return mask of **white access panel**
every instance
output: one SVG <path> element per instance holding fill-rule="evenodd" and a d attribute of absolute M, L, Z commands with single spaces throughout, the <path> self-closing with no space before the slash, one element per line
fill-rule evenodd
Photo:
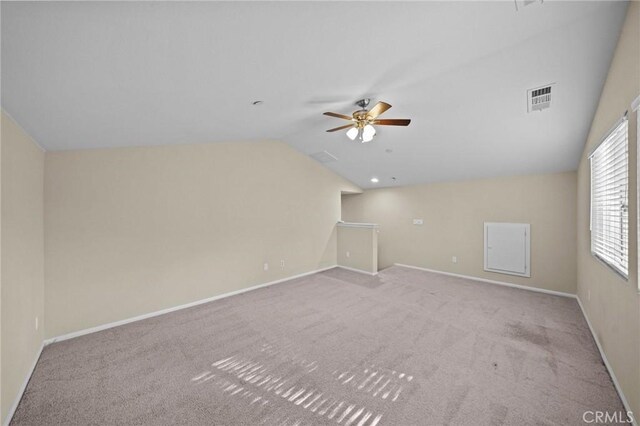
<path fill-rule="evenodd" d="M 530 224 L 514 223 L 484 223 L 484 269 L 488 271 L 506 274 L 530 277 Z"/>

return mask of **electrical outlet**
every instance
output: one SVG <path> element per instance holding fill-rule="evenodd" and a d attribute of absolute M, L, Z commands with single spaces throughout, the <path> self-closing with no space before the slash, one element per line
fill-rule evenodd
<path fill-rule="evenodd" d="M 35 330 L 37 331 L 39 328 L 39 319 L 37 315 L 35 318 Z"/>
<path fill-rule="evenodd" d="M 268 271 L 269 269 L 269 265 L 268 263 L 264 263 L 263 269 L 265 270 L 263 271 Z"/>
<path fill-rule="evenodd" d="M 284 269 L 285 267 L 285 261 L 283 260 L 281 260 L 281 268 Z"/>
<path fill-rule="evenodd" d="M 423 219 L 413 219 L 413 225 L 423 225 Z"/>
<path fill-rule="evenodd" d="M 346 257 L 349 258 L 350 257 L 350 253 L 348 250 L 346 253 Z"/>
<path fill-rule="evenodd" d="M 457 256 L 452 256 L 452 263 L 457 264 Z"/>

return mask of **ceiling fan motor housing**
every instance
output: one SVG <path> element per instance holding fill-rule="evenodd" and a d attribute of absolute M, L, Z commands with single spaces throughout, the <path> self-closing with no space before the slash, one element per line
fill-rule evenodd
<path fill-rule="evenodd" d="M 353 117 L 356 121 L 356 125 L 359 127 L 363 127 L 364 125 L 368 124 L 370 120 L 367 116 L 368 111 L 364 109 L 363 109 L 353 113 Z"/>

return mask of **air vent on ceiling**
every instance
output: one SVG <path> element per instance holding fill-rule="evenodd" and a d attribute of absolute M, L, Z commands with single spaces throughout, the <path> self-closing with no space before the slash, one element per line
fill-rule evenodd
<path fill-rule="evenodd" d="M 317 161 L 321 163 L 326 163 L 336 161 L 339 159 L 327 151 L 321 151 L 323 152 L 319 152 L 311 154 L 310 156 Z"/>
<path fill-rule="evenodd" d="M 527 92 L 528 108 L 528 112 L 537 111 L 542 111 L 542 110 L 550 107 L 552 98 L 552 90 L 553 84 L 529 90 Z"/>

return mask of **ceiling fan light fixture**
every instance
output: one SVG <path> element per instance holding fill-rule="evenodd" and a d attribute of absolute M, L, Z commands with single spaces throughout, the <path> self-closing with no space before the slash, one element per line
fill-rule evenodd
<path fill-rule="evenodd" d="M 353 112 L 351 116 L 332 112 L 323 112 L 324 115 L 349 121 L 351 123 L 327 130 L 327 132 L 333 132 L 348 129 L 346 133 L 350 140 L 358 140 L 364 143 L 372 141 L 377 132 L 374 125 L 399 126 L 409 126 L 411 119 L 380 119 L 377 118 L 392 106 L 388 103 L 380 101 L 374 107 L 369 110 L 366 109 L 370 99 L 364 99 L 355 103 L 362 108 L 357 111 Z"/>
<path fill-rule="evenodd" d="M 374 139 L 372 138 L 375 136 L 376 132 L 375 128 L 370 124 L 368 124 L 364 126 L 362 133 L 362 142 L 369 142 Z"/>

